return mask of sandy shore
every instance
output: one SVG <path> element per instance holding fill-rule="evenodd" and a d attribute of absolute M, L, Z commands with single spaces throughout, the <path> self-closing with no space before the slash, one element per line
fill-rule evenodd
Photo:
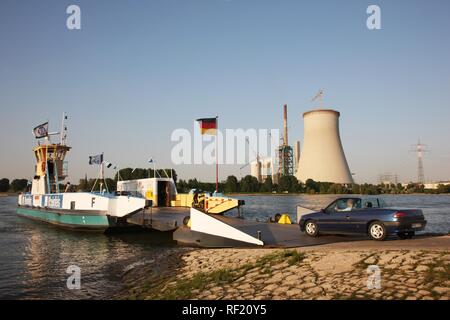
<path fill-rule="evenodd" d="M 117 297 L 131 299 L 330 299 L 424 299 L 435 299 L 450 300 L 450 235 L 437 237 L 426 237 L 410 240 L 397 240 L 381 242 L 363 241 L 290 249 L 187 249 L 176 252 L 171 256 L 165 267 L 156 272 L 153 265 L 148 265 L 137 272 L 130 271 L 124 279 L 129 289 Z M 368 273 L 368 266 L 377 266 L 380 278 L 378 283 L 374 268 Z"/>

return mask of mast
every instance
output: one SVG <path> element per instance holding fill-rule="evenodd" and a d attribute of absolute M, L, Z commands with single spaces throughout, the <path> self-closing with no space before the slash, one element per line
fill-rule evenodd
<path fill-rule="evenodd" d="M 62 122 L 61 127 L 61 145 L 65 145 L 67 141 L 67 127 L 65 123 L 65 122 L 68 118 L 65 112 L 63 112 Z"/>
<path fill-rule="evenodd" d="M 215 151 L 216 159 L 216 193 L 218 193 L 219 185 L 218 181 L 219 169 L 219 164 L 218 151 L 219 153 L 218 146 L 218 140 L 219 134 L 218 136 L 219 129 L 218 122 L 219 117 L 217 114 L 216 119 L 216 134 L 215 143 L 216 153 Z"/>

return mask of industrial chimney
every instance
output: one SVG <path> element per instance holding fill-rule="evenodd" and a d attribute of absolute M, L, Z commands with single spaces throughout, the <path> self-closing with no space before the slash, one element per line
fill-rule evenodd
<path fill-rule="evenodd" d="M 339 122 L 340 112 L 329 109 L 319 109 L 310 111 L 303 113 L 304 123 L 304 140 L 297 171 L 296 176 L 299 181 L 304 182 L 308 179 L 313 179 L 314 181 L 353 184 L 353 180 L 346 159 L 341 142 L 339 130 Z"/>
<path fill-rule="evenodd" d="M 294 169 L 293 152 L 292 148 L 288 143 L 288 137 L 287 114 L 287 103 L 283 107 L 283 122 L 284 132 L 282 144 L 278 148 L 278 177 L 287 176 L 294 176 Z"/>
<path fill-rule="evenodd" d="M 298 170 L 298 166 L 300 158 L 300 141 L 295 141 L 294 146 L 294 166 L 295 170 Z"/>

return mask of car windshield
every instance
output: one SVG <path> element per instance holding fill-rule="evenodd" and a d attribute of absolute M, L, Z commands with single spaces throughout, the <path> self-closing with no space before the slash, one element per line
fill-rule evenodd
<path fill-rule="evenodd" d="M 325 210 L 326 213 L 339 212 L 354 211 L 367 209 L 372 208 L 381 208 L 387 206 L 384 200 L 379 198 L 371 197 L 364 197 L 360 198 L 340 198 L 330 204 Z"/>
<path fill-rule="evenodd" d="M 341 198 L 332 203 L 326 210 L 328 212 L 341 212 L 348 211 L 357 210 L 362 208 L 361 201 L 361 199 L 355 198 Z"/>

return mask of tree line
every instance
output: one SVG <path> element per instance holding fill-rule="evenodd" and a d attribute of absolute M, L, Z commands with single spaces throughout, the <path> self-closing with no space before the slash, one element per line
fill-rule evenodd
<path fill-rule="evenodd" d="M 401 184 L 370 184 L 366 183 L 362 184 L 343 184 L 327 182 L 317 182 L 309 178 L 305 183 L 299 182 L 295 176 L 286 176 L 280 177 L 278 183 L 274 183 L 270 176 L 263 182 L 258 182 L 256 177 L 249 175 L 242 177 L 239 181 L 236 176 L 230 175 L 226 180 L 219 183 L 219 191 L 226 193 L 291 193 L 314 194 L 365 194 L 369 195 L 388 194 L 432 193 L 434 194 L 443 193 L 450 193 L 450 185 L 439 185 L 437 189 L 425 189 L 423 184 L 410 183 L 406 187 Z M 200 189 L 206 191 L 211 191 L 215 190 L 215 183 L 209 183 L 201 182 L 196 179 L 191 179 L 187 180 L 180 180 L 177 185 L 179 192 L 187 192 L 191 189 Z"/>
<path fill-rule="evenodd" d="M 10 180 L 6 178 L 2 178 L 4 179 L 0 179 L 0 192 L 21 192 L 25 190 L 27 188 L 28 184 L 28 180 L 26 179 L 15 179 L 10 182 Z"/>
<path fill-rule="evenodd" d="M 399 194 L 422 193 L 438 194 L 443 193 L 450 193 L 450 185 L 439 185 L 437 189 L 425 189 L 423 184 L 411 183 L 405 186 L 401 184 L 342 184 L 327 182 L 319 182 L 309 179 L 304 183 L 298 181 L 295 176 L 286 176 L 280 177 L 278 183 L 274 183 L 270 176 L 263 182 L 259 182 L 255 177 L 248 175 L 239 179 L 233 175 L 229 175 L 226 180 L 219 183 L 219 192 L 228 193 L 292 193 L 315 194 L 366 194 L 370 195 L 385 194 Z M 157 176 L 165 177 L 168 176 L 173 178 L 177 186 L 178 192 L 182 193 L 186 193 L 193 189 L 198 189 L 206 191 L 214 191 L 216 187 L 215 183 L 203 182 L 196 179 L 182 180 L 177 181 L 177 172 L 173 169 L 159 169 L 155 171 L 153 169 L 137 168 L 124 168 L 115 174 L 113 178 L 106 178 L 105 180 L 109 191 L 115 191 L 117 188 L 117 181 L 141 179 Z M 0 180 L 0 192 L 25 192 L 29 184 L 27 179 L 15 179 L 10 183 L 9 179 L 4 178 Z M 78 191 L 87 192 L 93 189 L 96 179 L 89 179 L 87 177 L 80 179 L 79 183 L 70 185 L 69 191 L 74 192 Z M 65 190 L 68 185 L 60 184 L 60 190 Z M 98 191 L 100 187 L 98 183 L 95 188 Z"/>

